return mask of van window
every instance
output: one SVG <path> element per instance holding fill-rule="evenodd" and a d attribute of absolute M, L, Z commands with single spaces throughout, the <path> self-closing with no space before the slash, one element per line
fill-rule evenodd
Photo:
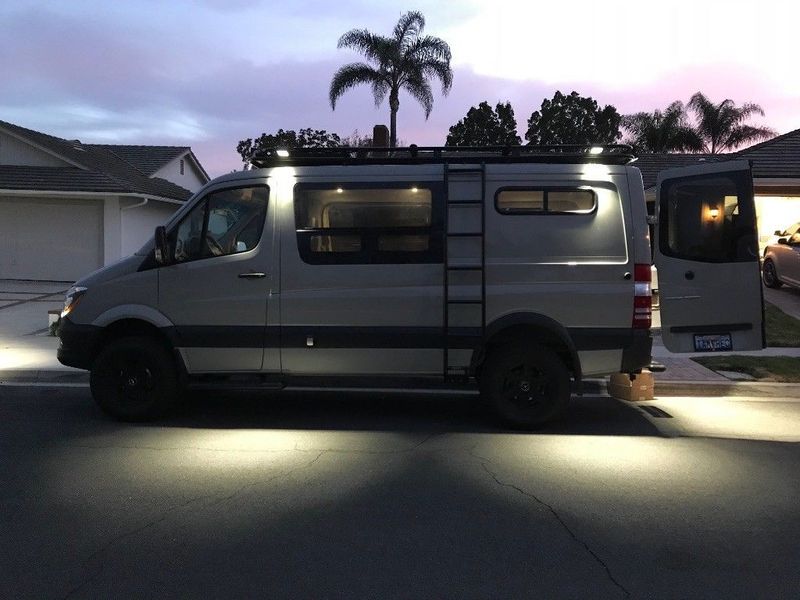
<path fill-rule="evenodd" d="M 225 189 L 210 193 L 187 214 L 170 234 L 170 241 L 173 252 L 173 262 L 181 262 L 239 253 L 251 250 L 257 245 L 261 237 L 265 220 L 269 190 L 266 186 Z"/>
<path fill-rule="evenodd" d="M 432 186 L 417 184 L 356 184 L 333 183 L 329 184 L 298 184 L 295 188 L 295 213 L 298 248 L 303 261 L 314 264 L 347 263 L 405 263 L 441 261 L 440 222 L 434 207 L 436 195 Z"/>
<path fill-rule="evenodd" d="M 662 185 L 659 210 L 659 242 L 661 252 L 667 256 L 704 262 L 746 262 L 754 260 L 757 256 L 752 247 L 753 241 L 746 233 L 754 220 L 754 215 L 741 215 L 739 209 L 739 197 L 746 193 L 747 181 L 738 181 L 735 175 L 721 174 L 713 178 L 708 177 L 684 178 L 673 181 L 667 181 Z"/>
<path fill-rule="evenodd" d="M 503 188 L 496 194 L 496 209 L 503 214 L 528 214 L 541 213 L 564 214 L 588 214 L 596 209 L 596 194 L 590 189 L 568 188 Z"/>

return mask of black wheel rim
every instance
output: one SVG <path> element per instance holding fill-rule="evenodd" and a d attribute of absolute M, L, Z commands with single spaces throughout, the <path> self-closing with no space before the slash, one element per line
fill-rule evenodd
<path fill-rule="evenodd" d="M 539 408 L 546 405 L 549 400 L 552 378 L 532 365 L 522 363 L 506 371 L 501 383 L 501 396 L 509 403 L 517 408 L 527 410 Z"/>
<path fill-rule="evenodd" d="M 109 375 L 120 401 L 127 404 L 142 404 L 151 400 L 156 378 L 152 366 L 140 356 L 129 353 L 119 354 L 115 358 L 109 371 Z"/>
<path fill-rule="evenodd" d="M 770 286 L 774 284 L 776 280 L 775 266 L 770 262 L 766 262 L 763 268 L 764 270 L 764 278 L 766 285 Z"/>

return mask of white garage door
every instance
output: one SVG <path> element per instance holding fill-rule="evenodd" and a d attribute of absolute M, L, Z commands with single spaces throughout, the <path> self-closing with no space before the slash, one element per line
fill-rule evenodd
<path fill-rule="evenodd" d="M 83 200 L 10 198 L 0 198 L 0 278 L 73 281 L 102 266 L 103 230 L 103 206 L 101 201 Z"/>

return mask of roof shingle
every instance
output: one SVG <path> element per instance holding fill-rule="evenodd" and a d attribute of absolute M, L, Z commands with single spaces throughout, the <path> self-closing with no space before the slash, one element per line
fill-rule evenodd
<path fill-rule="evenodd" d="M 44 149 L 63 158 L 77 166 L 68 168 L 50 167 L 13 167 L 8 165 L 0 166 L 0 189 L 41 189 L 45 191 L 102 191 L 143 194 L 185 201 L 192 195 L 190 191 L 164 179 L 150 177 L 135 165 L 127 161 L 120 153 L 109 150 L 110 145 L 81 144 L 78 140 L 72 141 L 55 137 L 9 123 L 0 120 L 0 128 L 30 141 Z M 155 154 L 162 158 L 166 153 L 159 150 Z M 140 146 L 139 156 L 147 146 Z M 140 165 L 147 168 L 143 159 Z M 48 185 L 57 186 L 52 188 L 44 187 Z M 31 178 L 27 183 L 25 177 Z"/>

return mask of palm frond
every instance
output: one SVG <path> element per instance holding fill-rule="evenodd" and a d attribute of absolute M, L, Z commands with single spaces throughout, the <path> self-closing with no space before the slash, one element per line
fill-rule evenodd
<path fill-rule="evenodd" d="M 405 81 L 404 89 L 421 104 L 424 110 L 426 119 L 429 117 L 433 107 L 433 93 L 429 84 L 424 78 L 413 78 Z"/>
<path fill-rule="evenodd" d="M 354 29 L 347 32 L 340 37 L 337 44 L 337 49 L 348 48 L 358 52 L 368 59 L 380 63 L 387 59 L 388 51 L 392 44 L 392 40 L 383 36 L 374 34 L 365 29 Z"/>
<path fill-rule="evenodd" d="M 425 26 L 425 20 L 423 14 L 417 11 L 410 11 L 401 15 L 393 31 L 393 37 L 399 46 L 404 47 L 421 33 Z"/>
<path fill-rule="evenodd" d="M 342 96 L 344 92 L 360 84 L 368 84 L 373 86 L 380 83 L 387 84 L 385 74 L 364 63 L 350 63 L 339 68 L 332 78 L 329 91 L 329 99 L 332 107 L 335 111 L 335 105 L 338 98 Z"/>

